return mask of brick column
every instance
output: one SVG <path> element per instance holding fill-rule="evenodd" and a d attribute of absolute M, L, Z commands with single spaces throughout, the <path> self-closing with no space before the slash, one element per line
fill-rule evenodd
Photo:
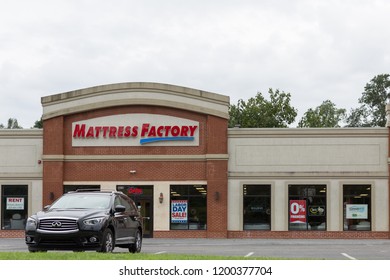
<path fill-rule="evenodd" d="M 227 238 L 227 193 L 228 177 L 227 173 L 228 169 L 228 159 L 209 159 L 206 164 L 207 184 L 207 238 Z M 207 154 L 211 155 L 215 154 L 222 155 L 227 155 L 227 121 L 228 120 L 212 116 L 208 116 L 207 125 L 208 123 L 207 132 Z"/>
<path fill-rule="evenodd" d="M 227 178 L 226 174 L 227 166 L 227 161 L 219 161 L 213 160 L 207 162 L 207 174 L 208 178 L 207 180 L 208 184 L 207 189 L 207 236 L 209 238 L 227 238 Z"/>
<path fill-rule="evenodd" d="M 59 157 L 63 156 L 64 145 L 63 124 L 64 121 L 62 116 L 43 121 L 43 132 L 44 130 L 43 141 L 43 159 L 44 157 L 43 166 L 43 206 L 49 205 L 57 198 L 63 194 L 63 183 L 64 163 Z"/>

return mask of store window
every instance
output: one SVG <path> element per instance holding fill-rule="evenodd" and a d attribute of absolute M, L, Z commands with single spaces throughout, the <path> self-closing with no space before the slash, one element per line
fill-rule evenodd
<path fill-rule="evenodd" d="M 170 209 L 171 216 L 170 221 L 170 227 L 173 231 L 177 229 L 184 230 L 205 230 L 207 225 L 207 185 L 171 185 L 170 190 L 171 194 L 170 201 L 171 208 Z"/>
<path fill-rule="evenodd" d="M 243 226 L 244 230 L 271 230 L 271 185 L 244 185 L 243 190 Z"/>
<path fill-rule="evenodd" d="M 289 185 L 289 230 L 326 230 L 326 185 Z"/>
<path fill-rule="evenodd" d="M 344 230 L 349 231 L 355 231 L 359 230 L 364 231 L 371 231 L 371 185 L 343 185 L 343 194 L 344 216 Z"/>
<path fill-rule="evenodd" d="M 1 185 L 2 209 L 2 215 L 1 219 L 2 229 L 21 230 L 25 228 L 25 223 L 27 218 L 28 200 L 28 185 Z"/>

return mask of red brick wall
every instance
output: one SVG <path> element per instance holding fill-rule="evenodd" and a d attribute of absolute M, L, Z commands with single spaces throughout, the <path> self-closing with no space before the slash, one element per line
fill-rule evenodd
<path fill-rule="evenodd" d="M 54 162 L 48 161 L 43 161 L 43 206 L 51 204 L 54 201 L 50 198 L 58 198 L 63 192 L 62 184 L 63 180 L 63 161 Z M 64 124 L 64 119 L 61 115 L 60 117 L 50 119 L 43 122 L 44 133 L 43 136 L 43 155 L 63 155 L 64 139 L 64 135 L 62 131 Z M 50 193 L 53 193 L 53 197 L 50 196 Z"/>
<path fill-rule="evenodd" d="M 60 197 L 63 193 L 63 173 L 64 167 L 63 169 L 64 164 L 61 160 L 56 162 L 44 162 L 43 167 L 43 203 L 43 207 L 52 203 L 54 199 Z M 53 196 L 50 194 L 53 193 Z"/>
<path fill-rule="evenodd" d="M 110 181 L 114 180 L 121 181 L 157 181 L 176 180 L 206 180 L 206 163 L 201 161 L 189 162 L 176 161 L 168 162 L 159 161 L 155 162 L 151 161 L 131 162 L 126 161 L 122 162 L 106 161 L 108 162 L 66 162 L 64 180 L 67 181 Z M 130 170 L 136 170 L 136 174 L 130 174 Z"/>
<path fill-rule="evenodd" d="M 227 120 L 218 117 L 210 116 L 182 110 L 153 106 L 122 106 L 90 111 L 67 116 L 59 117 L 44 121 L 44 155 L 190 155 L 227 154 Z M 212 238 L 227 238 L 227 159 L 219 160 L 210 160 L 182 161 L 66 161 L 44 161 L 44 178 L 43 197 L 44 205 L 51 203 L 50 198 L 50 192 L 54 193 L 56 199 L 63 193 L 63 181 L 165 181 L 206 180 L 208 184 L 208 197 L 207 208 L 208 214 L 207 231 L 186 231 L 182 233 L 183 237 L 193 235 Z M 150 146 L 138 147 L 72 147 L 72 123 L 87 119 L 120 114 L 131 114 L 138 113 L 160 114 L 194 120 L 199 122 L 199 146 L 191 146 L 155 147 Z M 154 232 L 155 237 L 164 236 L 167 232 Z M 129 170 L 136 170 L 136 174 L 130 174 Z M 176 234 L 176 231 L 169 231 Z"/>
<path fill-rule="evenodd" d="M 24 238 L 24 234 L 25 234 L 24 230 L 0 230 L 0 238 Z"/>
<path fill-rule="evenodd" d="M 62 131 L 64 126 L 64 120 L 62 116 L 50 119 L 43 122 L 43 127 L 44 131 L 43 138 L 43 155 L 54 155 L 63 154 L 64 139 Z"/>
<path fill-rule="evenodd" d="M 235 231 L 227 233 L 227 238 L 232 239 L 252 238 L 253 239 L 389 239 L 390 235 L 389 232 L 368 232 L 364 231 L 360 232 L 323 232 L 325 231 L 317 232 L 311 232 L 307 231 L 303 232 L 285 231 L 274 232 L 266 231 Z M 154 238 L 209 238 L 215 234 L 210 234 L 206 231 L 192 230 L 173 230 L 171 231 L 154 231 Z M 24 238 L 24 230 L 0 230 L 0 238 Z"/>
<path fill-rule="evenodd" d="M 228 150 L 228 145 L 227 140 L 228 142 L 227 127 L 227 120 L 226 120 L 212 116 L 208 116 L 207 121 L 208 124 L 207 128 L 207 153 L 212 154 L 227 154 Z"/>
<path fill-rule="evenodd" d="M 228 238 L 252 238 L 275 239 L 386 239 L 390 238 L 389 232 L 382 232 L 360 231 L 229 231 L 228 234 Z"/>
<path fill-rule="evenodd" d="M 248 231 L 228 231 L 226 237 L 230 239 L 241 239 L 245 238 L 256 239 L 390 239 L 390 234 L 387 232 L 380 232 L 358 231 L 351 232 L 321 231 Z M 210 238 L 210 237 L 206 231 L 187 231 L 173 230 L 171 231 L 160 231 L 154 232 L 154 238 Z"/>

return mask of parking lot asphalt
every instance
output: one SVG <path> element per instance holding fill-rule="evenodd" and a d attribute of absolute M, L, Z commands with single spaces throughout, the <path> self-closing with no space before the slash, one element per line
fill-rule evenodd
<path fill-rule="evenodd" d="M 210 255 L 251 257 L 261 257 L 297 259 L 316 259 L 339 260 L 390 260 L 390 239 L 371 240 L 365 239 L 354 240 L 338 239 L 172 239 L 144 238 L 143 243 L 142 252 L 149 254 L 164 254 L 168 253 L 183 254 Z M 0 238 L 0 251 L 28 251 L 23 239 L 17 238 Z M 114 253 L 125 253 L 126 249 L 115 248 Z"/>

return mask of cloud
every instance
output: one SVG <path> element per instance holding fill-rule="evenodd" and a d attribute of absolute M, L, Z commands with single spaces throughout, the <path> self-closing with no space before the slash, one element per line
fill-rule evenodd
<path fill-rule="evenodd" d="M 292 105 L 298 108 L 301 116 L 307 108 L 314 108 L 328 98 L 338 106 L 348 109 L 355 107 L 366 83 L 377 74 L 388 73 L 390 68 L 390 38 L 386 36 L 389 23 L 390 2 L 384 1 L 314 1 L 310 0 L 284 1 L 115 1 L 37 1 L 4 1 L 0 14 L 0 78 L 2 102 L 0 106 L 0 123 L 5 123 L 9 117 L 16 117 L 24 127 L 30 127 L 40 117 L 41 111 L 40 97 L 81 88 L 110 83 L 140 81 L 169 83 L 229 95 L 234 104 L 239 98 L 248 99 L 260 91 L 265 94 L 270 87 L 292 93 Z"/>

